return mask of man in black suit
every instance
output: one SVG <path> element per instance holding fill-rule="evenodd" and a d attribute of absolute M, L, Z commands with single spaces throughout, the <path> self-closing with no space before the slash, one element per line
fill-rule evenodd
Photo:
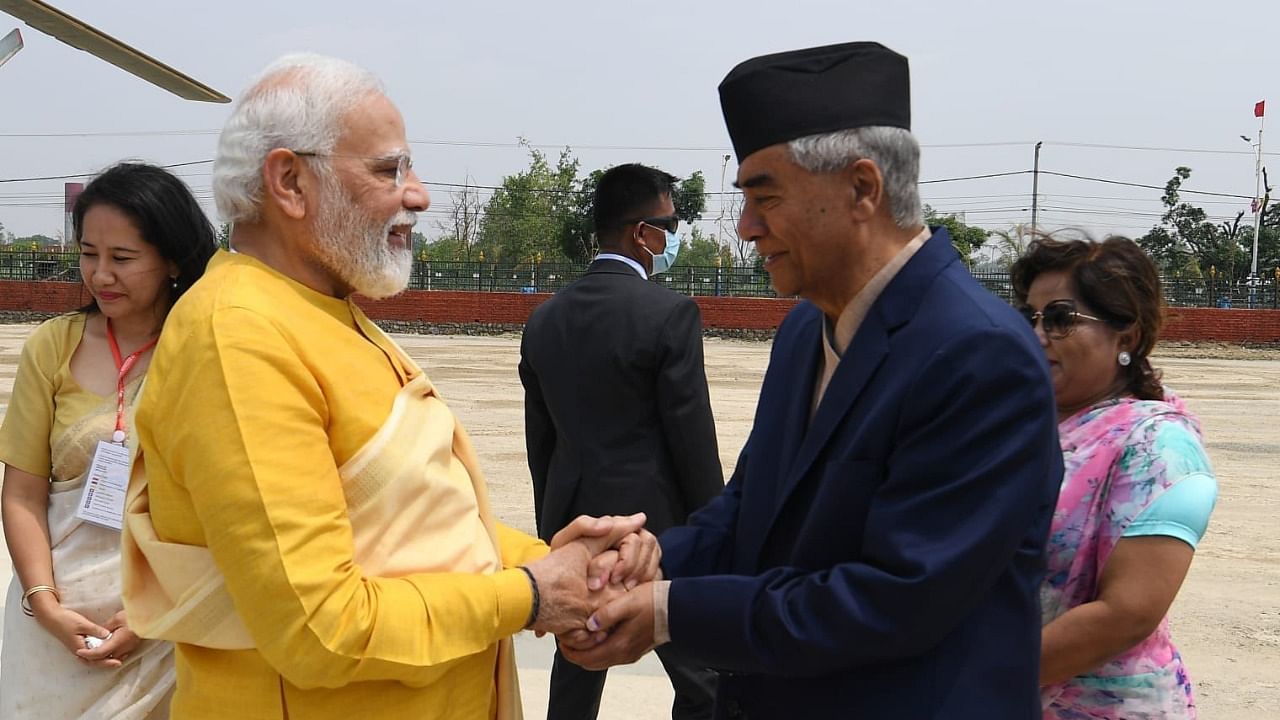
<path fill-rule="evenodd" d="M 679 248 L 678 221 L 672 199 L 674 176 L 636 163 L 611 168 L 599 180 L 594 199 L 595 229 L 601 252 L 583 276 L 535 310 L 524 330 L 519 371 L 525 390 L 526 439 L 539 535 L 547 539 L 578 515 L 647 513 L 647 529 L 656 534 L 677 525 L 724 490 L 704 367 L 700 313 L 692 299 L 648 281 L 649 275 L 668 270 Z M 587 671 L 569 662 L 557 651 L 551 674 L 548 720 L 595 720 L 606 673 Z M 674 688 L 673 719 L 711 718 L 715 673 L 685 661 L 670 647 L 657 649 Z"/>

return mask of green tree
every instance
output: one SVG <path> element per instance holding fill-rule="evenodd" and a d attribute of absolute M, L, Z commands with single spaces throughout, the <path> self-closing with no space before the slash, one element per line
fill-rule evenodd
<path fill-rule="evenodd" d="M 672 198 L 677 217 L 686 222 L 690 223 L 701 218 L 706 209 L 706 200 L 705 179 L 701 171 L 696 171 L 691 175 L 678 183 L 673 193 Z"/>
<path fill-rule="evenodd" d="M 230 223 L 224 223 L 220 224 L 216 233 L 216 241 L 219 247 L 223 249 L 229 249 L 230 245 L 229 241 L 232 227 Z"/>
<path fill-rule="evenodd" d="M 924 207 L 925 224 L 929 226 L 943 226 L 948 230 L 953 244 L 965 263 L 969 265 L 971 254 L 983 245 L 991 232 L 985 229 L 968 225 L 954 214 L 940 214 L 927 204 Z"/>
<path fill-rule="evenodd" d="M 595 192 L 599 181 L 605 171 L 602 167 L 593 171 L 579 182 L 574 195 L 570 198 L 568 215 L 565 220 L 560 238 L 560 250 L 566 259 L 581 264 L 588 263 L 598 250 L 598 244 L 595 233 L 592 205 Z"/>
<path fill-rule="evenodd" d="M 530 147 L 530 164 L 527 169 L 504 178 L 501 186 L 484 206 L 476 247 L 484 252 L 486 260 L 512 267 L 531 262 L 567 261 L 582 264 L 590 261 L 598 250 L 593 218 L 593 197 L 606 168 L 596 169 L 583 178 L 577 178 L 579 162 L 566 147 L 553 167 L 545 155 Z M 696 172 L 675 185 L 672 198 L 678 216 L 687 223 L 699 219 L 706 208 L 705 180 L 701 172 Z M 441 226 L 447 237 L 462 239 L 456 221 Z M 454 215 L 461 206 L 459 198 L 454 198 Z"/>
<path fill-rule="evenodd" d="M 429 243 L 425 235 L 417 231 L 411 231 L 410 238 L 410 246 L 413 257 L 418 260 L 426 259 L 427 250 Z"/>
<path fill-rule="evenodd" d="M 505 178 L 486 204 L 476 247 L 485 253 L 486 260 L 510 267 L 541 261 L 565 260 L 566 256 L 562 249 L 570 215 L 579 203 L 577 175 L 579 163 L 568 148 L 562 151 L 555 165 L 551 165 L 546 156 L 521 138 L 521 142 L 530 152 L 530 164 L 527 169 Z"/>
<path fill-rule="evenodd" d="M 1188 256 L 1181 248 L 1176 238 L 1170 233 L 1168 229 L 1160 226 L 1156 226 L 1134 241 L 1149 254 L 1163 272 L 1172 272 L 1181 273 L 1188 268 Z"/>
<path fill-rule="evenodd" d="M 674 267 L 705 267 L 719 265 L 728 267 L 731 263 L 731 253 L 729 249 L 719 244 L 714 237 L 703 232 L 697 225 L 691 227 L 686 237 L 684 246 L 677 257 Z"/>
<path fill-rule="evenodd" d="M 484 206 L 479 195 L 479 189 L 473 185 L 469 175 L 463 186 L 450 192 L 450 202 L 445 219 L 436 221 L 437 227 L 444 233 L 444 237 L 455 241 L 449 245 L 449 252 L 457 256 L 446 259 L 471 261 L 480 238 L 484 210 Z M 421 256 L 419 249 L 415 244 L 415 256 Z"/>
<path fill-rule="evenodd" d="M 57 246 L 58 242 L 56 238 L 40 234 L 35 234 L 27 236 L 13 238 L 12 244 L 30 250 L 37 250 Z"/>
<path fill-rule="evenodd" d="M 427 244 L 421 248 L 415 250 L 415 255 L 419 260 L 436 262 L 447 261 L 468 261 L 466 255 L 469 249 L 463 241 L 454 237 L 443 237 Z"/>
<path fill-rule="evenodd" d="M 1201 208 L 1183 200 L 1181 196 L 1181 185 L 1191 177 L 1191 168 L 1179 165 L 1166 185 L 1161 200 L 1165 208 L 1159 224 L 1146 234 L 1135 241 L 1155 259 L 1162 272 L 1173 274 L 1200 275 L 1211 267 L 1230 278 L 1236 276 L 1241 268 L 1245 257 L 1241 241 L 1246 228 L 1251 234 L 1251 227 L 1242 226 L 1242 214 L 1237 216 L 1234 222 L 1218 224 L 1208 219 L 1207 213 Z"/>
<path fill-rule="evenodd" d="M 1268 204 L 1269 198 L 1265 198 L 1258 242 L 1259 249 L 1258 256 L 1258 265 L 1259 273 L 1265 276 L 1270 271 L 1273 278 L 1276 278 L 1275 270 L 1280 267 L 1280 204 Z M 1251 228 L 1244 238 L 1252 255 L 1252 233 Z"/>

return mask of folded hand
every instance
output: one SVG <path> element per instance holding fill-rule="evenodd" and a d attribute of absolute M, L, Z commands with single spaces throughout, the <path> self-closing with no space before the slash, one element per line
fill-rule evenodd
<path fill-rule="evenodd" d="M 572 662 L 590 670 L 602 670 L 612 666 L 635 662 L 655 646 L 654 597 L 652 584 L 643 584 L 624 594 L 616 595 L 604 606 L 592 614 L 587 623 L 587 632 L 561 634 L 558 638 L 561 653 Z"/>
<path fill-rule="evenodd" d="M 551 543 L 552 553 L 525 566 L 532 573 L 541 597 L 540 609 L 532 627 L 535 631 L 557 633 L 586 628 L 586 619 L 601 600 L 590 595 L 611 584 L 612 579 L 630 579 L 651 571 L 657 565 L 652 556 L 657 540 L 649 543 L 639 534 L 645 519 L 643 512 L 632 516 L 598 518 L 580 517 L 555 536 Z M 621 547 L 628 535 L 638 538 L 628 544 L 628 556 L 623 558 Z M 605 556 L 595 563 L 591 562 L 613 547 L 619 548 L 616 556 Z"/>

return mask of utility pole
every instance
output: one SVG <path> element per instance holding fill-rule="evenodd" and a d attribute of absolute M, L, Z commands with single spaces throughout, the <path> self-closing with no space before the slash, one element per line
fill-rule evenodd
<path fill-rule="evenodd" d="M 1031 216 L 1031 232 L 1033 236 L 1036 234 L 1038 215 L 1038 186 L 1039 166 L 1040 152 L 1043 141 L 1039 141 L 1035 144 L 1034 153 L 1033 182 L 1032 215 Z"/>
<path fill-rule="evenodd" d="M 724 225 L 726 207 L 729 201 L 728 197 L 725 193 L 725 185 L 727 169 L 727 165 L 731 158 L 729 154 L 723 155 L 719 197 L 720 203 L 720 210 L 719 215 L 716 221 L 717 233 L 717 246 L 729 247 L 728 241 L 725 238 L 726 235 Z"/>
<path fill-rule="evenodd" d="M 1258 273 L 1258 245 L 1262 206 L 1262 167 L 1263 139 L 1262 135 L 1265 118 L 1262 112 L 1262 103 L 1259 103 L 1256 108 L 1260 123 L 1259 131 L 1256 145 L 1255 182 L 1254 215 L 1251 273 L 1251 285 Z"/>
<path fill-rule="evenodd" d="M 1262 135 L 1265 119 L 1264 115 L 1265 101 L 1259 101 L 1255 106 L 1254 111 L 1255 117 L 1259 118 L 1259 130 L 1256 145 L 1248 136 L 1240 135 L 1242 139 L 1251 144 L 1255 151 L 1255 195 L 1252 201 L 1253 219 L 1253 230 L 1251 268 L 1247 281 L 1249 295 L 1248 302 L 1250 308 L 1255 307 L 1257 288 L 1260 284 L 1261 279 L 1258 274 L 1258 246 L 1262 211 L 1264 203 L 1263 192 L 1262 145 L 1263 139 Z"/>

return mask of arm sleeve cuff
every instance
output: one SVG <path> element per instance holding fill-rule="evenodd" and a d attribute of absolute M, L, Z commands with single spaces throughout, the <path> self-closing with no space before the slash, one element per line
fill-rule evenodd
<path fill-rule="evenodd" d="M 659 646 L 671 642 L 670 628 L 668 618 L 668 599 L 671 581 L 658 581 L 653 583 L 654 617 L 654 632 L 655 644 Z"/>
<path fill-rule="evenodd" d="M 1123 533 L 1123 538 L 1154 536 L 1163 536 L 1172 537 L 1183 541 L 1195 549 L 1201 536 L 1194 529 L 1173 521 L 1149 521 L 1151 522 L 1134 523 Z"/>
<path fill-rule="evenodd" d="M 497 593 L 498 607 L 498 623 L 499 635 L 503 637 L 515 634 L 523 630 L 531 612 L 533 599 L 531 586 L 525 572 L 517 568 L 499 571 L 492 576 Z"/>
<path fill-rule="evenodd" d="M 1200 472 L 1183 477 L 1161 495 L 1124 529 L 1122 537 L 1161 536 L 1171 536 L 1184 541 L 1195 548 L 1206 530 L 1212 512 L 1216 502 L 1217 482 L 1211 474 Z"/>
<path fill-rule="evenodd" d="M 502 523 L 498 523 L 496 534 L 503 567 L 510 568 L 529 563 L 542 558 L 551 551 L 545 542 L 514 529 Z"/>

